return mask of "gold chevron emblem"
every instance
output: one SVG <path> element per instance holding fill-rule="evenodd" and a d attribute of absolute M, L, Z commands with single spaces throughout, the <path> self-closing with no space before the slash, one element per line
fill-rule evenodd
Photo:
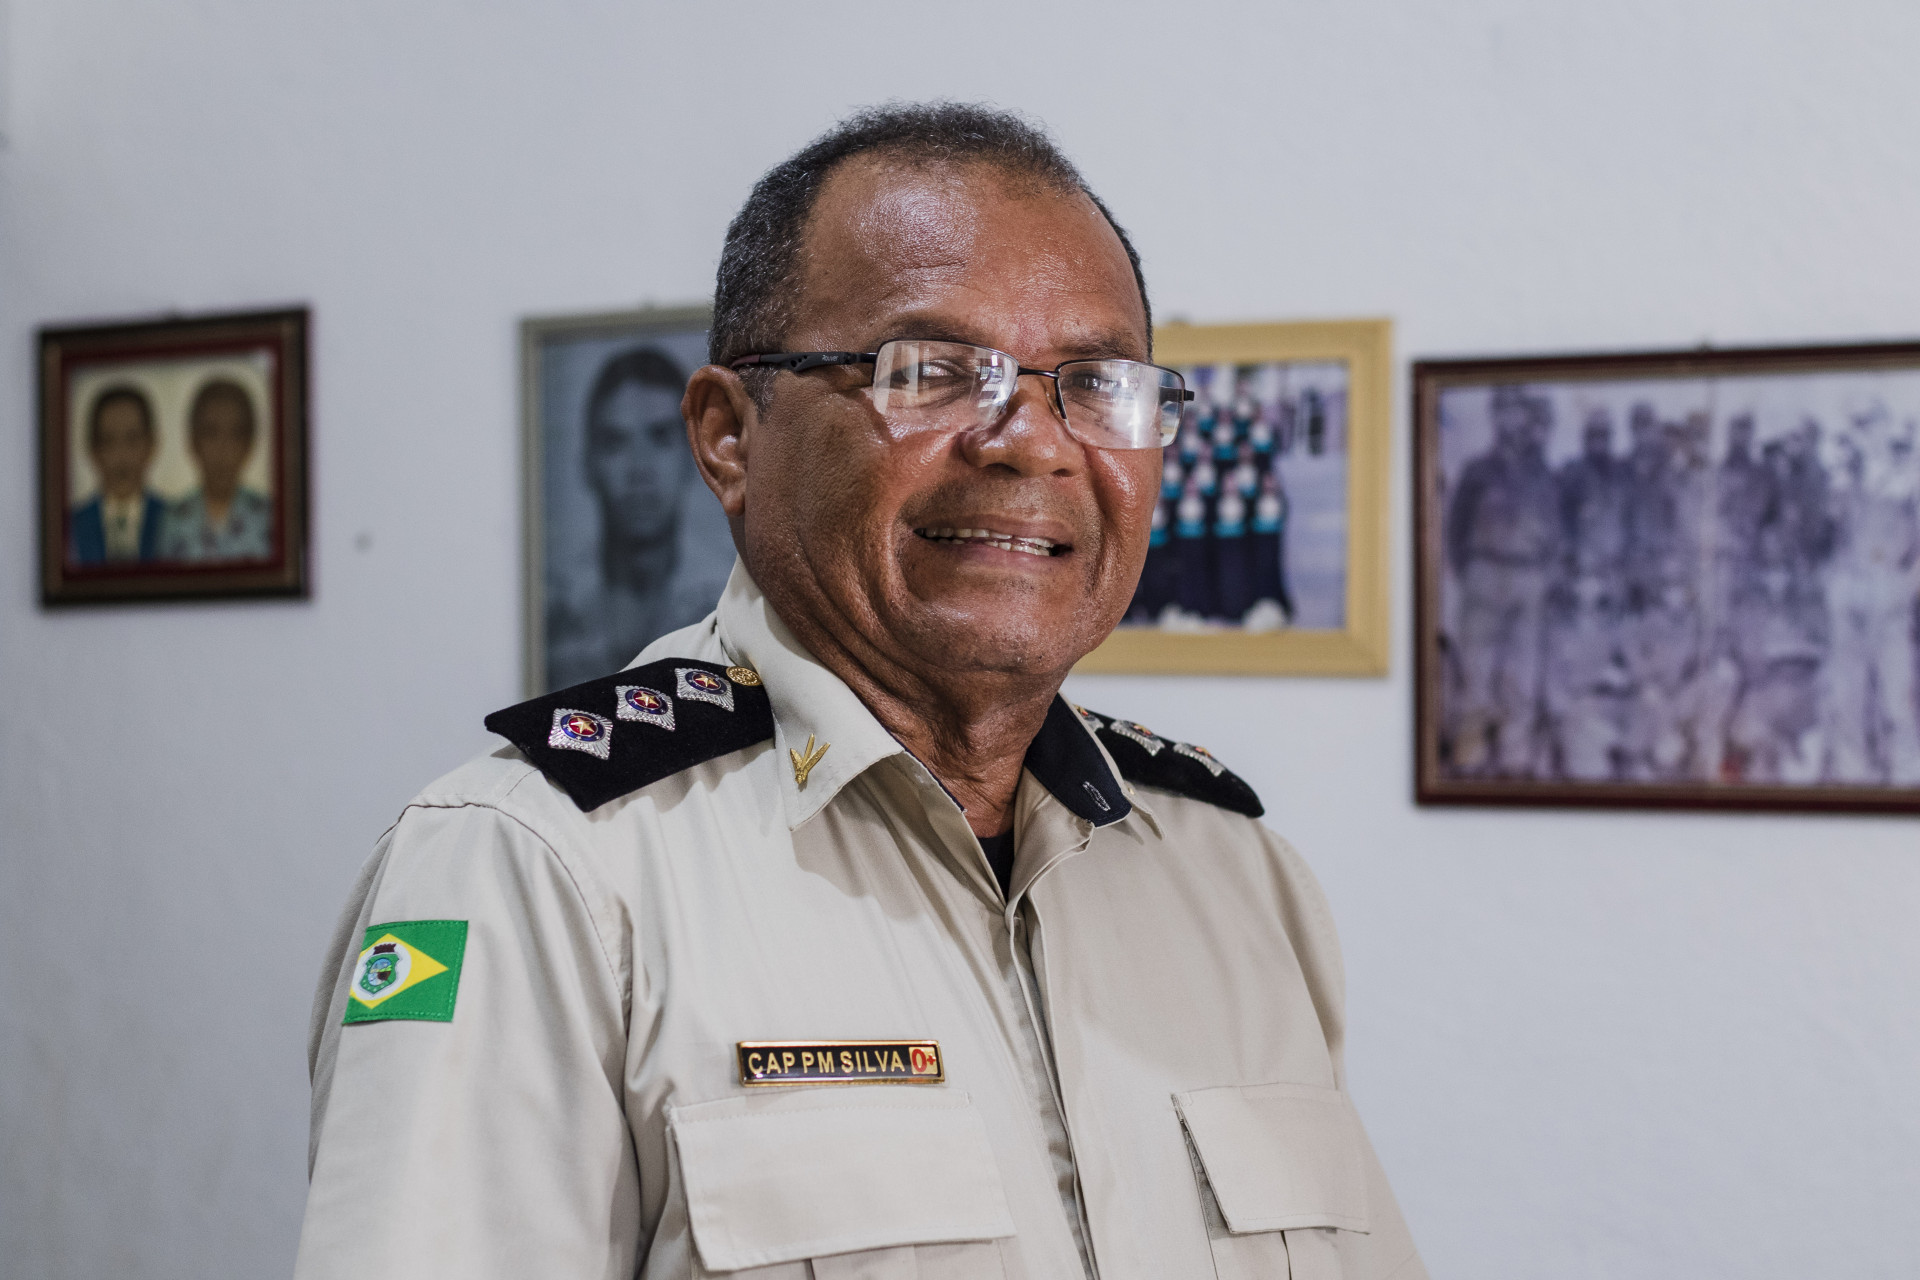
<path fill-rule="evenodd" d="M 810 733 L 804 752 L 790 748 L 789 753 L 793 767 L 797 785 L 804 787 L 812 769 L 819 763 L 832 744 L 823 742 L 815 751 L 815 736 Z"/>

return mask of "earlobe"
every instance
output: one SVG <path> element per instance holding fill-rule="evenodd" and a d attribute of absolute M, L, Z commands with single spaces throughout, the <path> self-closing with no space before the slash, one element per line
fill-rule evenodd
<path fill-rule="evenodd" d="M 744 511 L 748 448 L 752 426 L 757 420 L 757 410 L 738 373 L 717 365 L 706 365 L 692 373 L 681 405 L 691 451 L 704 480 L 731 519 L 738 519 Z"/>

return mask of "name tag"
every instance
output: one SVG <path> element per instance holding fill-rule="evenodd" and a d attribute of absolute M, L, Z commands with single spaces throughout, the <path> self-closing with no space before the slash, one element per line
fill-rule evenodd
<path fill-rule="evenodd" d="M 737 1057 L 742 1086 L 874 1083 L 932 1084 L 944 1082 L 944 1069 L 937 1041 L 928 1040 L 901 1041 L 832 1041 L 738 1042 Z"/>

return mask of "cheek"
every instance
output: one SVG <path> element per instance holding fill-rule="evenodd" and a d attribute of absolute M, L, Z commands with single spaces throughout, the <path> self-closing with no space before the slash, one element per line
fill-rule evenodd
<path fill-rule="evenodd" d="M 1161 450 L 1141 450 L 1111 453 L 1101 460 L 1096 472 L 1102 518 L 1108 534 L 1118 546 L 1131 550 L 1144 547 L 1149 535 L 1153 507 L 1158 498 L 1161 472 Z"/>
<path fill-rule="evenodd" d="M 905 459 L 860 416 L 860 406 L 828 403 L 803 417 L 796 415 L 771 425 L 770 438 L 753 452 L 748 477 L 748 519 L 764 511 L 802 542 L 809 559 L 830 548 L 871 547 L 876 530 L 891 522 L 896 507 L 894 475 Z"/>

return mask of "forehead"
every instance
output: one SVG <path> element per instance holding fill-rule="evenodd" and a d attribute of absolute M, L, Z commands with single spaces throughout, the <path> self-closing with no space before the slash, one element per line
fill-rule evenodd
<path fill-rule="evenodd" d="M 1146 355 L 1146 315 L 1130 263 L 1116 233 L 1084 193 L 984 164 L 910 164 L 861 157 L 837 167 L 822 187 L 807 228 L 802 283 L 796 303 L 793 336 L 842 341 L 909 335 L 914 330 L 1002 346 L 1025 359 L 1068 348 L 1130 348 L 1129 354 Z"/>
<path fill-rule="evenodd" d="M 670 416 L 678 421 L 681 392 L 631 378 L 619 383 L 593 406 L 595 418 L 616 423 L 643 418 Z"/>
<path fill-rule="evenodd" d="M 116 396 L 102 403 L 96 414 L 100 426 L 138 425 L 145 426 L 147 422 L 147 411 L 143 402 L 127 396 Z"/>

